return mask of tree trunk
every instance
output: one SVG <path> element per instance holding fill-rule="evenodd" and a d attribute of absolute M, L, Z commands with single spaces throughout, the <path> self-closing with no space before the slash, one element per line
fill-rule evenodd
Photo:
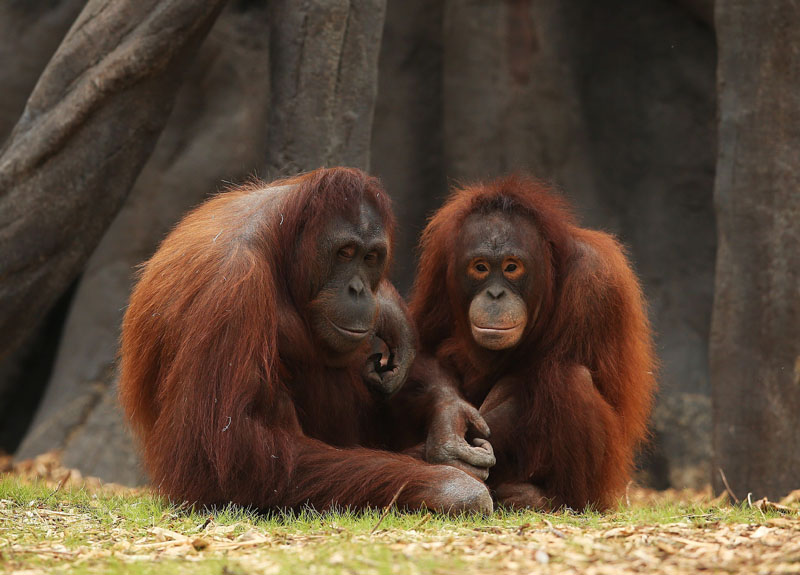
<path fill-rule="evenodd" d="M 127 303 L 136 266 L 151 255 L 176 221 L 189 209 L 229 181 L 244 180 L 265 156 L 269 92 L 267 7 L 261 3 L 241 10 L 232 6 L 223 12 L 199 49 L 177 95 L 172 114 L 128 198 L 89 261 L 77 289 L 67 321 L 47 391 L 25 440 L 15 455 L 25 459 L 55 448 L 63 449 L 63 463 L 85 473 L 127 485 L 144 482 L 134 447 L 128 436 L 116 400 L 116 356 L 120 324 Z"/>
<path fill-rule="evenodd" d="M 25 108 L 26 102 L 40 75 L 65 35 L 85 4 L 85 0 L 31 0 L 23 2 L 0 2 L 0 147 L 6 139 Z M 53 361 L 70 293 L 65 293 L 39 327 L 18 343 L 15 350 L 0 359 L 0 449 L 13 452 L 30 422 L 33 411 L 41 397 Z"/>
<path fill-rule="evenodd" d="M 322 166 L 345 165 L 369 169 L 370 139 L 377 86 L 377 65 L 387 0 L 333 0 L 322 2 L 311 0 L 274 0 L 271 35 L 271 104 L 269 126 L 267 173 L 270 179 L 280 175 L 290 175 Z"/>
<path fill-rule="evenodd" d="M 22 113 L 26 102 L 42 71 L 85 4 L 86 0 L 28 0 L 21 2 L 0 2 L 0 85 L 2 89 L 0 100 L 0 142 L 4 141 Z"/>
<path fill-rule="evenodd" d="M 720 468 L 737 496 L 776 499 L 797 488 L 800 477 L 800 277 L 800 52 L 797 48 L 800 13 L 796 1 L 759 2 L 719 0 L 716 5 L 716 27 L 719 46 L 719 149 L 715 195 L 719 243 L 711 340 L 715 460 L 714 485 L 718 493 L 724 489 Z"/>
<path fill-rule="evenodd" d="M 87 4 L 41 76 L 21 118 L 0 154 L 0 359 L 31 332 L 82 268 L 119 208 L 152 149 L 170 111 L 184 66 L 215 18 L 224 1 L 203 2 L 195 0 L 92 0 Z"/>

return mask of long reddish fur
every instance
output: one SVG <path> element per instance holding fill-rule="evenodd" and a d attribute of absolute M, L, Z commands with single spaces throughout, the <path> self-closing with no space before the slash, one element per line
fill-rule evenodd
<path fill-rule="evenodd" d="M 430 481 L 420 462 L 404 456 L 368 449 L 380 445 L 375 423 L 377 408 L 360 375 L 367 351 L 344 368 L 329 368 L 321 363 L 302 310 L 312 296 L 325 270 L 314 270 L 316 236 L 333 215 L 353 213 L 366 200 L 378 209 L 390 238 L 394 227 L 389 200 L 377 181 L 356 170 L 339 168 L 318 171 L 267 185 L 260 181 L 219 195 L 189 213 L 166 238 L 155 255 L 144 266 L 124 318 L 121 346 L 120 401 L 142 446 L 143 460 L 156 488 L 175 500 L 206 504 L 236 503 L 259 508 L 294 508 L 307 504 L 322 510 L 337 505 L 361 507 L 386 505 L 406 482 L 404 494 L 411 495 Z"/>
<path fill-rule="evenodd" d="M 517 424 L 515 470 L 493 469 L 489 478 L 542 481 L 557 503 L 580 509 L 589 504 L 602 509 L 613 505 L 626 486 L 632 472 L 636 448 L 645 440 L 655 385 L 656 360 L 642 292 L 621 245 L 610 234 L 579 228 L 564 201 L 544 185 L 517 175 L 486 184 L 473 185 L 454 190 L 447 202 L 431 219 L 420 241 L 420 261 L 409 307 L 418 329 L 421 353 L 433 354 L 460 372 L 463 389 L 484 380 L 511 376 L 526 416 Z M 469 214 L 496 209 L 527 215 L 545 239 L 546 287 L 539 317 L 529 325 L 521 343 L 512 351 L 494 356 L 479 348 L 472 339 L 458 285 L 458 271 L 453 258 L 460 227 Z M 601 398 L 589 405 L 595 417 L 584 417 L 586 402 L 579 401 L 569 384 L 576 364 L 588 367 Z M 605 437 L 605 445 L 597 442 L 596 437 Z"/>

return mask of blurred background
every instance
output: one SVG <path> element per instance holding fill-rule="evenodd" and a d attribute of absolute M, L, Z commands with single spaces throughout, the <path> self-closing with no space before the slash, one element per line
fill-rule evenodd
<path fill-rule="evenodd" d="M 393 198 L 400 226 L 393 279 L 405 294 L 413 278 L 416 240 L 427 216 L 441 204 L 449 186 L 523 170 L 552 183 L 571 200 L 583 224 L 615 233 L 626 244 L 645 289 L 662 365 L 651 448 L 642 455 L 640 482 L 655 488 L 721 486 L 721 468 L 737 495 L 779 496 L 800 485 L 800 9 L 793 1 L 657 0 L 231 0 L 0 0 L 0 179 L 0 448 L 20 459 L 59 449 L 66 465 L 110 481 L 136 485 L 144 479 L 115 403 L 117 333 L 135 271 L 184 212 L 225 186 L 256 175 L 266 180 L 322 166 L 353 165 L 379 175 Z"/>

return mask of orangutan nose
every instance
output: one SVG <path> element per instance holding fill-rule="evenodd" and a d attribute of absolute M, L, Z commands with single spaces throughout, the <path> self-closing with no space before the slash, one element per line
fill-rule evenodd
<path fill-rule="evenodd" d="M 348 287 L 348 291 L 351 297 L 355 299 L 359 299 L 362 295 L 363 296 L 366 288 L 363 282 L 360 277 L 356 276 L 350 282 Z"/>
<path fill-rule="evenodd" d="M 505 289 L 501 287 L 493 286 L 487 289 L 487 292 L 492 299 L 499 299 L 505 295 Z"/>

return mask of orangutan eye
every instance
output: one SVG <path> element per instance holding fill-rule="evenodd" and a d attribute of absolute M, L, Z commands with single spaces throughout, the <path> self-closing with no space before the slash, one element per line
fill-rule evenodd
<path fill-rule="evenodd" d="M 348 245 L 339 249 L 338 253 L 338 257 L 343 260 L 350 260 L 354 257 L 356 249 L 354 245 Z"/>
<path fill-rule="evenodd" d="M 480 259 L 474 259 L 470 264 L 467 270 L 467 275 L 475 280 L 479 281 L 483 281 L 488 275 L 490 268 L 488 264 L 484 260 Z"/>
<path fill-rule="evenodd" d="M 377 263 L 379 258 L 378 257 L 378 253 L 375 251 L 369 251 L 364 257 L 364 261 L 368 264 L 373 265 Z"/>
<path fill-rule="evenodd" d="M 520 279 L 524 274 L 524 267 L 522 263 L 518 260 L 509 258 L 505 261 L 503 271 L 507 279 L 514 281 Z"/>

